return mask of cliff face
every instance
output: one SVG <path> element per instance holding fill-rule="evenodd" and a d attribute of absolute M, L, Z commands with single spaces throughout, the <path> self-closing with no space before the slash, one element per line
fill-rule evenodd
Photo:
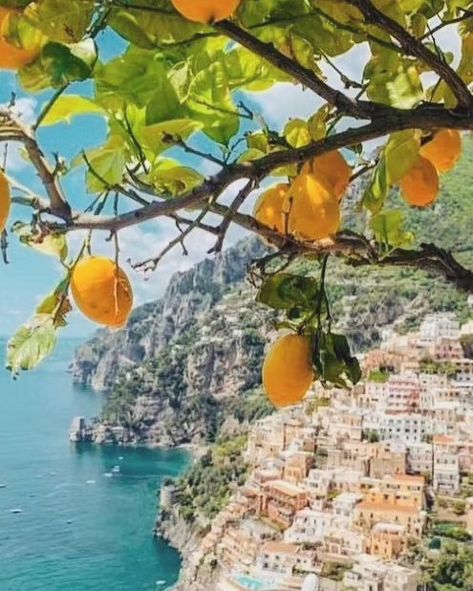
<path fill-rule="evenodd" d="M 162 300 L 143 306 L 135 311 L 127 328 L 114 334 L 103 330 L 77 351 L 72 368 L 73 381 L 109 392 L 101 423 L 95 427 L 93 438 L 98 442 L 147 443 L 165 445 L 200 443 L 213 439 L 226 419 L 225 412 L 229 400 L 250 392 L 260 384 L 260 371 L 272 312 L 255 304 L 253 289 L 244 282 L 249 263 L 267 252 L 266 246 L 256 238 L 242 242 L 216 259 L 206 260 L 189 271 L 173 276 Z"/>
<path fill-rule="evenodd" d="M 105 330 L 99 331 L 96 336 L 77 350 L 72 367 L 73 382 L 91 386 L 98 391 L 108 390 L 117 382 L 121 374 L 157 357 L 164 348 L 178 341 L 187 331 L 216 319 L 215 307 L 233 287 L 239 286 L 244 289 L 243 284 L 248 265 L 252 260 L 262 256 L 267 252 L 262 242 L 256 239 L 239 242 L 237 246 L 225 252 L 218 258 L 205 260 L 187 272 L 175 274 L 171 279 L 164 296 L 161 300 L 142 306 L 134 312 L 126 329 L 113 333 Z M 217 364 L 222 355 L 217 345 L 219 334 L 222 339 L 225 335 L 224 327 L 216 326 L 214 332 L 207 331 L 213 338 L 201 343 L 204 348 L 202 362 L 196 360 L 197 366 L 202 363 L 211 363 L 214 356 Z"/>

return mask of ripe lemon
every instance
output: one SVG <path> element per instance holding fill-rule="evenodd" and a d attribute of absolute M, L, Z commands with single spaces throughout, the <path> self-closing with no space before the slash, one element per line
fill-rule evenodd
<path fill-rule="evenodd" d="M 323 175 L 324 177 L 332 187 L 336 196 L 339 200 L 343 197 L 347 190 L 350 182 L 352 171 L 344 158 L 339 151 L 334 150 L 313 159 L 312 161 L 305 163 L 301 171 L 302 174 L 313 174 L 317 176 Z"/>
<path fill-rule="evenodd" d="M 263 385 L 268 397 L 275 406 L 280 407 L 288 406 L 300 403 L 310 387 L 314 379 L 314 373 L 311 358 L 311 349 L 309 339 L 303 336 L 295 335 L 287 335 L 278 339 L 268 352 L 263 367 Z"/>
<path fill-rule="evenodd" d="M 103 257 L 92 257 L 80 260 L 72 272 L 71 285 L 73 297 L 77 306 L 86 317 L 95 322 L 113 328 L 117 328 L 126 324 L 133 305 L 133 297 L 132 288 L 126 274 L 114 261 Z"/>
<path fill-rule="evenodd" d="M 256 220 L 262 224 L 281 233 L 285 232 L 285 224 L 283 212 L 283 204 L 291 185 L 285 184 L 278 184 L 261 194 L 256 203 L 254 209 L 253 214 Z"/>
<path fill-rule="evenodd" d="M 289 233 L 300 239 L 307 240 L 322 240 L 336 233 L 340 225 L 340 207 L 338 201 L 329 184 L 320 177 L 310 174 L 301 174 L 294 181 L 285 199 L 283 206 L 283 212 L 288 218 L 287 225 Z"/>
<path fill-rule="evenodd" d="M 39 53 L 39 48 L 29 49 L 23 49 L 11 44 L 6 41 L 4 36 L 8 26 L 8 22 L 10 15 L 15 13 L 15 10 L 0 7 L 0 69 L 11 69 L 16 70 L 21 68 L 35 59 Z"/>
<path fill-rule="evenodd" d="M 189 20 L 205 24 L 209 24 L 229 18 L 237 8 L 242 0 L 171 0 L 176 10 Z"/>
<path fill-rule="evenodd" d="M 427 143 L 422 147 L 420 152 L 423 157 L 429 159 L 439 172 L 447 172 L 454 168 L 462 153 L 462 140 L 460 132 L 456 130 L 444 129 L 436 133 L 431 141 Z"/>
<path fill-rule="evenodd" d="M 421 207 L 425 207 L 431 204 L 437 199 L 439 192 L 439 178 L 437 170 L 429 160 L 420 156 L 419 159 L 414 167 L 402 178 L 401 183 L 402 197 L 411 205 Z"/>
<path fill-rule="evenodd" d="M 0 234 L 2 233 L 6 225 L 10 211 L 11 205 L 11 197 L 9 184 L 4 174 L 0 170 Z"/>

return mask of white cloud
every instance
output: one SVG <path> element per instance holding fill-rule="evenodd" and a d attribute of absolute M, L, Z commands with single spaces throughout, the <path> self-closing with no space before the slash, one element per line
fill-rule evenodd
<path fill-rule="evenodd" d="M 22 120 L 25 124 L 32 124 L 35 120 L 37 116 L 37 112 L 36 111 L 38 104 L 37 100 L 32 97 L 23 97 L 21 98 L 17 98 L 14 105 L 12 109 L 13 113 Z"/>

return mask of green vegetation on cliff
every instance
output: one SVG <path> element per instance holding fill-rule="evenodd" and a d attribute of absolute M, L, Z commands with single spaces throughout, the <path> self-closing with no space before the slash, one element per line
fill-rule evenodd
<path fill-rule="evenodd" d="M 186 521 L 192 523 L 197 522 L 201 527 L 205 527 L 210 521 L 228 502 L 233 487 L 243 484 L 246 480 L 248 467 L 243 457 L 243 453 L 246 446 L 247 439 L 245 435 L 219 441 L 193 465 L 187 473 L 176 482 L 178 494 L 180 516 Z"/>

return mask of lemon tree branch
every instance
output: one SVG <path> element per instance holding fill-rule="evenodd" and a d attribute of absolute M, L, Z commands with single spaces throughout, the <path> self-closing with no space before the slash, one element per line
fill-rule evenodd
<path fill-rule="evenodd" d="M 11 141 L 17 141 L 23 144 L 29 159 L 35 168 L 40 179 L 49 198 L 49 210 L 55 215 L 65 220 L 69 219 L 71 215 L 71 210 L 58 179 L 56 174 L 47 161 L 35 137 L 34 132 L 16 118 L 9 109 L 0 109 L 0 142 Z"/>
<path fill-rule="evenodd" d="M 403 51 L 412 56 L 417 58 L 430 67 L 448 84 L 457 99 L 459 106 L 473 110 L 473 97 L 466 84 L 458 74 L 448 64 L 443 58 L 431 50 L 419 40 L 413 36 L 402 26 L 394 20 L 376 8 L 370 0 L 346 0 L 351 4 L 360 10 L 365 19 L 366 23 L 378 26 L 398 41 Z"/>

